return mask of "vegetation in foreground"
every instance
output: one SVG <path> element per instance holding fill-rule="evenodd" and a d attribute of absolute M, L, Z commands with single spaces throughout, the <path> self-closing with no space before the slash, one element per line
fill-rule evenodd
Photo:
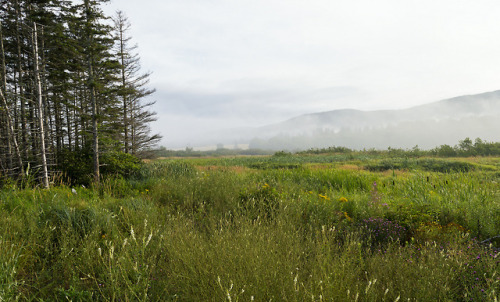
<path fill-rule="evenodd" d="M 498 301 L 500 291 L 500 242 L 495 237 L 500 235 L 500 159 L 488 157 L 463 159 L 415 158 L 385 158 L 340 154 L 295 154 L 279 153 L 268 157 L 208 158 L 154 161 L 144 166 L 135 178 L 108 177 L 98 187 L 54 187 L 50 189 L 26 188 L 6 184 L 0 194 L 0 300 L 62 301 L 398 301 Z"/>

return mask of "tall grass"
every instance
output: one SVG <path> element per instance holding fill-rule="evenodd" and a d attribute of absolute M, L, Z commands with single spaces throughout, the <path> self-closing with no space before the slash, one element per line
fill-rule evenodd
<path fill-rule="evenodd" d="M 494 174 L 479 171 L 444 173 L 426 172 L 397 174 L 337 169 L 335 164 L 317 160 L 323 168 L 309 166 L 313 159 L 286 159 L 289 155 L 262 159 L 223 159 L 217 165 L 207 159 L 183 161 L 157 161 L 145 167 L 140 177 L 130 180 L 108 177 L 100 187 L 70 189 L 63 186 L 47 190 L 35 189 L 13 189 L 0 191 L 0 300 L 43 301 L 353 301 L 494 301 L 500 297 L 500 255 L 495 240 L 489 246 L 478 242 L 500 234 L 498 186 Z M 250 166 L 258 160 L 267 161 L 266 165 Z"/>

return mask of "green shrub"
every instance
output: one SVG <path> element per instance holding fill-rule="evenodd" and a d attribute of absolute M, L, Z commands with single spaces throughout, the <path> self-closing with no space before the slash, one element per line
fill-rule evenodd
<path fill-rule="evenodd" d="M 453 161 L 433 159 L 421 159 L 416 161 L 416 165 L 424 170 L 428 171 L 445 173 L 456 172 L 468 172 L 474 169 L 473 165 L 465 162 L 459 161 Z"/>
<path fill-rule="evenodd" d="M 93 181 L 93 156 L 90 150 L 83 149 L 78 151 L 72 151 L 66 150 L 62 152 L 58 166 L 58 167 L 68 179 L 69 184 L 72 185 L 82 184 L 88 186 Z M 111 152 L 102 153 L 100 159 L 100 172 L 102 176 L 111 175 L 120 175 L 121 177 L 128 178 L 137 174 L 143 165 L 141 160 L 133 155 L 122 152 L 113 151 Z"/>
<path fill-rule="evenodd" d="M 64 175 L 68 178 L 67 180 L 69 185 L 83 184 L 87 186 L 92 182 L 93 164 L 93 160 L 91 151 L 85 149 L 77 151 L 71 151 L 66 149 L 62 151 L 58 164 L 58 169 L 62 171 Z"/>
<path fill-rule="evenodd" d="M 279 152 L 275 152 L 273 155 L 273 157 L 285 157 L 293 155 L 289 152 L 283 151 L 277 151 Z"/>
<path fill-rule="evenodd" d="M 116 174 L 126 178 L 133 176 L 140 170 L 143 164 L 141 160 L 133 155 L 127 153 L 121 152 L 108 152 L 101 155 L 101 166 L 102 164 L 101 173 L 104 175 L 111 175 Z"/>
<path fill-rule="evenodd" d="M 389 170 L 417 170 L 417 169 L 425 171 L 446 173 L 455 172 L 467 172 L 472 170 L 476 167 L 468 162 L 425 158 L 423 159 L 406 159 L 397 158 L 395 159 L 386 159 L 378 162 L 365 165 L 365 169 L 374 172 L 381 172 Z"/>

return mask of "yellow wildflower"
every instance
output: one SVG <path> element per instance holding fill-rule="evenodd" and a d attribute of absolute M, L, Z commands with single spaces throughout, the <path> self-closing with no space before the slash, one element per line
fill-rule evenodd
<path fill-rule="evenodd" d="M 326 200 L 330 200 L 330 198 L 325 195 L 319 194 L 319 197 L 325 199 Z"/>
<path fill-rule="evenodd" d="M 351 216 L 350 218 L 347 212 L 344 212 L 344 214 L 345 218 L 349 221 L 353 221 L 352 220 Z"/>
<path fill-rule="evenodd" d="M 338 201 L 341 202 L 347 202 L 348 201 L 347 198 L 343 197 L 341 197 L 341 199 L 340 197 Z"/>

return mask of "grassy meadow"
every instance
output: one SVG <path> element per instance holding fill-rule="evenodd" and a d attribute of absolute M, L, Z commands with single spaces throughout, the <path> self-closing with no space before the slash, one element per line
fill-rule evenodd
<path fill-rule="evenodd" d="M 458 158 L 420 158 L 390 157 L 365 153 L 347 154 L 299 154 L 277 153 L 272 156 L 169 159 L 155 160 L 144 165 L 139 174 L 127 179 L 112 177 L 105 178 L 99 187 L 70 187 L 61 185 L 48 189 L 6 185 L 0 192 L 0 301 L 496 301 L 500 300 L 500 230 L 500 158 L 488 157 Z"/>

